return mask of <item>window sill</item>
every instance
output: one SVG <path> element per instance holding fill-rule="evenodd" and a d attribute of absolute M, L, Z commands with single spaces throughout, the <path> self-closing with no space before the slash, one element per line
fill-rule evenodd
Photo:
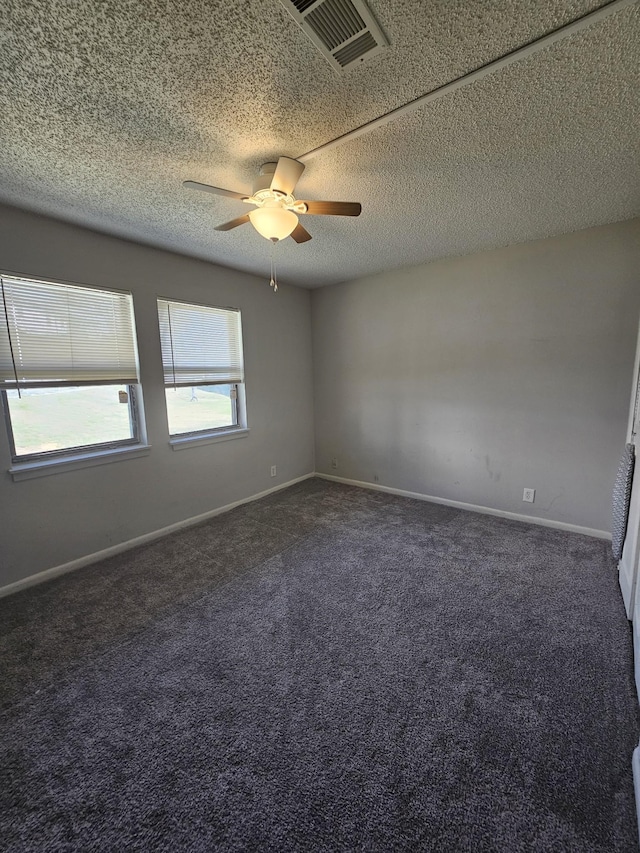
<path fill-rule="evenodd" d="M 138 445 L 134 446 L 58 457 L 54 459 L 40 460 L 30 462 L 16 463 L 8 469 L 14 481 L 21 481 L 94 466 L 102 465 L 148 455 L 151 449 L 150 445 Z"/>
<path fill-rule="evenodd" d="M 247 437 L 249 433 L 249 428 L 238 428 L 222 432 L 208 433 L 179 437 L 177 436 L 170 439 L 169 443 L 174 451 L 183 450 L 192 447 Z"/>

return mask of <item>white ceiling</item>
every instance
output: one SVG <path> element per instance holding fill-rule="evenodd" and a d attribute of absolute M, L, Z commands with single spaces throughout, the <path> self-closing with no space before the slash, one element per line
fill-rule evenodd
<path fill-rule="evenodd" d="M 369 4 L 392 45 L 383 54 L 340 75 L 334 72 L 277 0 L 100 0 L 3 0 L 1 47 L 0 198 L 6 202 L 104 231 L 263 275 L 268 273 L 270 246 L 249 224 L 228 232 L 215 232 L 212 226 L 247 212 L 242 202 L 182 189 L 186 178 L 247 192 L 261 164 L 282 154 L 297 157 L 600 7 L 603 2 L 546 0 L 370 0 Z M 548 236 L 640 215 L 640 7 L 636 1 L 564 39 L 389 123 L 310 158 L 295 193 L 299 198 L 361 201 L 364 210 L 360 218 L 304 217 L 313 240 L 300 246 L 288 239 L 277 247 L 280 281 L 311 288 L 375 272 Z"/>

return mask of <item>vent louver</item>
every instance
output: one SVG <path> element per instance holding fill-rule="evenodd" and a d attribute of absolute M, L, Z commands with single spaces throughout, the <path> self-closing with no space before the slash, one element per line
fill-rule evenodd
<path fill-rule="evenodd" d="M 354 63 L 368 59 L 378 54 L 388 46 L 388 42 L 364 0 L 281 0 L 282 4 L 299 24 L 305 33 L 337 71 L 341 71 Z"/>
<path fill-rule="evenodd" d="M 343 47 L 334 54 L 334 57 L 339 64 L 344 67 L 359 58 L 370 52 L 377 45 L 371 34 L 367 32 Z"/>
<path fill-rule="evenodd" d="M 299 12 L 303 12 L 311 6 L 317 1 L 315 0 L 292 0 L 293 4 Z"/>
<path fill-rule="evenodd" d="M 341 0 L 326 0 L 309 12 L 306 22 L 323 42 L 330 51 L 334 49 L 362 31 L 366 28 L 365 23 L 350 2 L 341 2 Z"/>

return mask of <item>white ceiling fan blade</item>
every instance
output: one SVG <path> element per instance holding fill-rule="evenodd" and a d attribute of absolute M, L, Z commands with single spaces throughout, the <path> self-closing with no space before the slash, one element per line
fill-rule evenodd
<path fill-rule="evenodd" d="M 299 179 L 305 168 L 304 164 L 291 158 L 281 156 L 278 161 L 270 186 L 270 190 L 287 195 L 291 195 Z"/>
<path fill-rule="evenodd" d="M 193 181 L 183 181 L 183 187 L 189 189 L 193 189 L 240 200 L 244 200 L 248 198 L 248 195 L 225 189 Z"/>

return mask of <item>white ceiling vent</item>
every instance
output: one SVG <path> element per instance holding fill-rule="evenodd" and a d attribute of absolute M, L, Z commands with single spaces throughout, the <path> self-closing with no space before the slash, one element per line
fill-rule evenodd
<path fill-rule="evenodd" d="M 340 71 L 357 62 L 361 62 L 376 55 L 388 46 L 388 42 L 364 0 L 281 0 L 281 2 L 298 23 L 306 34 L 336 70 Z"/>

